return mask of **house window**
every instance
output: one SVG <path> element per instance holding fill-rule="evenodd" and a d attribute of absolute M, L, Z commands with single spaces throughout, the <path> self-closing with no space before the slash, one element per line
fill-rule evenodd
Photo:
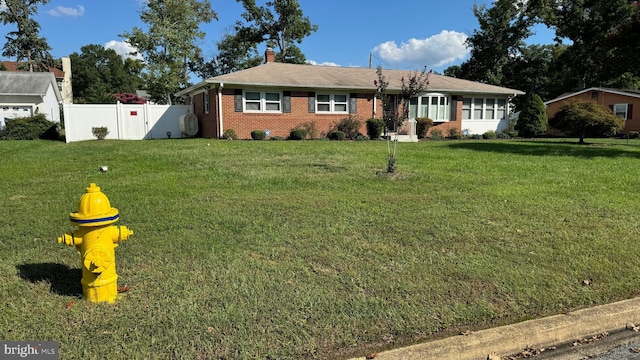
<path fill-rule="evenodd" d="M 470 98 L 463 98 L 462 103 L 462 119 L 465 120 L 469 120 L 471 119 L 472 99 Z"/>
<path fill-rule="evenodd" d="M 628 104 L 614 104 L 613 107 L 613 112 L 618 116 L 624 119 L 627 119 L 628 113 Z"/>
<path fill-rule="evenodd" d="M 418 98 L 411 98 L 409 104 L 409 118 L 417 118 L 418 116 Z"/>
<path fill-rule="evenodd" d="M 345 94 L 316 94 L 316 113 L 348 113 L 348 96 Z"/>
<path fill-rule="evenodd" d="M 265 92 L 249 91 L 245 91 L 244 96 L 244 107 L 245 111 L 250 112 L 280 112 L 282 107 L 282 98 L 281 93 L 273 92 Z"/>
<path fill-rule="evenodd" d="M 507 114 L 507 99 L 481 98 L 463 98 L 462 103 L 462 120 L 500 120 L 505 118 Z"/>
<path fill-rule="evenodd" d="M 479 120 L 483 119 L 482 114 L 483 116 L 483 99 L 481 98 L 475 98 L 473 104 L 473 119 L 478 120 Z"/>
<path fill-rule="evenodd" d="M 279 112 L 281 109 L 281 100 L 280 93 L 265 93 L 265 110 L 271 112 Z"/>
<path fill-rule="evenodd" d="M 442 94 L 428 94 L 419 98 L 419 115 L 422 117 L 427 117 L 435 121 L 448 121 L 450 112 L 449 107 L 449 97 Z"/>
<path fill-rule="evenodd" d="M 504 119 L 506 116 L 506 103 L 507 103 L 506 99 L 498 99 L 497 102 L 497 108 L 498 106 L 497 115 L 497 119 Z"/>
<path fill-rule="evenodd" d="M 205 114 L 208 114 L 210 110 L 209 95 L 209 93 L 208 92 L 204 92 L 203 95 L 203 110 Z"/>
<path fill-rule="evenodd" d="M 494 109 L 495 103 L 495 99 L 486 99 L 485 102 L 485 119 L 494 119 L 495 113 L 495 107 Z"/>

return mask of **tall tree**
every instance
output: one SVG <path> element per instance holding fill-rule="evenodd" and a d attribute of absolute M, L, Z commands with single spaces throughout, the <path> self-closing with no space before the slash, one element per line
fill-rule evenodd
<path fill-rule="evenodd" d="M 638 14 L 637 2 L 632 0 L 548 0 L 550 3 L 545 23 L 555 28 L 557 41 L 568 39 L 570 43 L 567 52 L 567 58 L 570 62 L 572 74 L 576 80 L 571 90 L 594 86 L 615 86 L 628 87 L 630 81 L 637 86 L 638 78 L 640 72 L 635 65 L 638 47 L 640 22 Z"/>
<path fill-rule="evenodd" d="M 38 4 L 46 4 L 50 0 L 0 0 L 0 5 L 4 5 L 4 9 L 0 10 L 0 20 L 4 25 L 15 24 L 18 30 L 9 32 L 5 37 L 7 41 L 4 45 L 2 55 L 7 57 L 16 58 L 16 61 L 22 61 L 26 60 L 29 71 L 48 71 L 48 67 L 53 65 L 53 59 L 49 52 L 51 49 L 45 37 L 39 37 L 40 25 L 30 17 L 38 13 Z"/>
<path fill-rule="evenodd" d="M 209 0 L 146 0 L 146 6 L 141 12 L 141 20 L 148 25 L 148 33 L 135 26 L 131 32 L 126 32 L 120 35 L 124 38 L 142 54 L 146 64 L 146 70 L 143 74 L 147 88 L 153 100 L 159 103 L 172 103 L 173 94 L 180 89 L 189 85 L 189 64 L 202 62 L 202 54 L 197 42 L 204 39 L 205 34 L 199 27 L 201 23 L 208 23 L 217 18 Z"/>
<path fill-rule="evenodd" d="M 512 58 L 519 54 L 525 45 L 524 40 L 532 34 L 530 28 L 537 16 L 533 2 L 506 0 L 497 0 L 492 7 L 474 4 L 473 11 L 480 25 L 480 29 L 475 31 L 467 40 L 467 44 L 471 49 L 471 58 L 461 65 L 461 72 L 465 78 L 497 85 L 501 85 L 504 80 L 504 75 L 503 71 Z"/>
<path fill-rule="evenodd" d="M 197 72 L 201 77 L 205 78 L 234 72 L 256 66 L 263 62 L 262 57 L 258 54 L 257 45 L 258 44 L 244 40 L 236 33 L 228 33 L 217 43 L 218 49 L 218 54 L 211 62 L 200 65 Z"/>
<path fill-rule="evenodd" d="M 246 11 L 241 15 L 245 22 L 238 21 L 235 26 L 233 34 L 226 35 L 218 44 L 219 53 L 214 61 L 216 69 L 216 74 L 222 74 L 247 68 L 261 63 L 263 59 L 257 50 L 257 46 L 264 43 L 275 50 L 275 59 L 280 62 L 302 64 L 306 62 L 305 56 L 295 43 L 300 44 L 304 38 L 317 30 L 317 25 L 311 24 L 309 17 L 305 17 L 297 0 L 275 0 L 266 2 L 264 6 L 257 6 L 255 0 L 236 0 L 242 4 Z"/>
<path fill-rule="evenodd" d="M 72 81 L 76 101 L 83 103 L 101 103 L 108 97 L 104 95 L 112 95 L 116 93 L 133 93 L 143 83 L 141 78 L 142 62 L 128 58 L 123 60 L 113 49 L 105 49 L 102 45 L 93 44 L 81 47 L 81 54 L 75 53 L 70 55 L 74 74 Z"/>

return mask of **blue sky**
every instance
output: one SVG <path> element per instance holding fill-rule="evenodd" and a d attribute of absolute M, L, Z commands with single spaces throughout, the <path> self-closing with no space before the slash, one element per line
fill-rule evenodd
<path fill-rule="evenodd" d="M 464 45 L 464 40 L 478 28 L 478 23 L 472 11 L 473 3 L 491 5 L 492 0 L 406 0 L 402 1 L 384 0 L 298 0 L 303 12 L 319 29 L 299 45 L 309 62 L 318 65 L 333 65 L 349 67 L 368 67 L 371 54 L 373 68 L 381 64 L 383 68 L 414 70 L 426 68 L 441 72 L 449 66 L 459 64 L 468 58 L 468 50 Z M 127 44 L 118 35 L 135 27 L 146 28 L 138 16 L 144 0 L 52 0 L 40 8 L 35 20 L 41 25 L 41 35 L 47 38 L 53 57 L 58 58 L 76 52 L 84 45 L 97 44 L 112 48 L 121 54 L 127 53 Z M 210 0 L 219 20 L 201 26 L 208 36 L 200 45 L 206 58 L 212 58 L 216 52 L 215 43 L 241 18 L 242 6 L 234 0 Z M 553 35 L 548 29 L 536 28 L 537 34 L 527 42 L 543 44 L 552 42 Z M 0 31 L 3 35 L 15 28 L 0 25 Z M 260 4 L 266 0 L 256 0 Z M 4 45 L 4 35 L 0 43 Z"/>

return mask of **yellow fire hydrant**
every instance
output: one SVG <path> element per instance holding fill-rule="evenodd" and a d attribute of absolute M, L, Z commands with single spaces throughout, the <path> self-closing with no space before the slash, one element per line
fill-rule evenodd
<path fill-rule="evenodd" d="M 124 226 L 117 226 L 111 225 L 119 219 L 119 213 L 117 209 L 112 207 L 108 198 L 95 183 L 91 183 L 79 200 L 77 212 L 70 213 L 69 217 L 72 224 L 79 227 L 75 232 L 67 233 L 58 238 L 58 242 L 71 246 L 75 246 L 82 258 L 82 278 L 81 282 L 83 289 L 84 297 L 91 302 L 103 302 L 114 303 L 118 292 L 115 258 L 115 249 L 120 241 L 127 240 L 129 236 L 133 235 L 133 231 Z"/>

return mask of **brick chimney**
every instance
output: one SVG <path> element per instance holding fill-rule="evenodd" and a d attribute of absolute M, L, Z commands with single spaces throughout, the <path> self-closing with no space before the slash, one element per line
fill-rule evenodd
<path fill-rule="evenodd" d="M 265 63 L 275 62 L 275 54 L 272 48 L 270 47 L 268 47 L 265 52 Z"/>

